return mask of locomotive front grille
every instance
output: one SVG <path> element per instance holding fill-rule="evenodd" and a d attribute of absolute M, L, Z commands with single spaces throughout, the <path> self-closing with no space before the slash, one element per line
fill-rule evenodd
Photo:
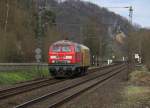
<path fill-rule="evenodd" d="M 61 61 L 56 60 L 52 63 L 59 64 L 67 64 L 71 62 L 69 60 L 65 60 Z"/>

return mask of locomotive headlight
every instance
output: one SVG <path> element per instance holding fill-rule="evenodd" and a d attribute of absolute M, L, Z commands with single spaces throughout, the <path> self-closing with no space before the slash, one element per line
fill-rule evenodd
<path fill-rule="evenodd" d="M 71 63 L 71 61 L 67 60 L 67 63 Z"/>
<path fill-rule="evenodd" d="M 66 56 L 63 58 L 68 59 L 72 59 L 72 56 Z"/>
<path fill-rule="evenodd" d="M 50 56 L 51 59 L 56 59 L 58 57 L 56 56 Z"/>
<path fill-rule="evenodd" d="M 52 60 L 52 63 L 55 63 L 55 60 Z"/>

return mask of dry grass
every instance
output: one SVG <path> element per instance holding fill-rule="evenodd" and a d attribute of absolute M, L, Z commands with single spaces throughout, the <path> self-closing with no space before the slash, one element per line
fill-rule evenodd
<path fill-rule="evenodd" d="M 136 85 L 134 84 L 139 85 L 150 86 L 150 73 L 143 65 L 143 68 L 142 66 L 140 70 L 137 70 L 131 73 L 130 76 L 130 80 L 129 81 L 130 83 Z"/>
<path fill-rule="evenodd" d="M 133 105 L 143 105 L 144 107 L 148 106 L 148 108 L 150 108 L 150 73 L 145 67 L 141 67 L 141 69 L 139 70 L 133 71 L 130 75 L 130 77 L 128 85 L 124 87 L 124 91 L 123 89 L 122 94 L 123 99 L 122 104 Z M 125 108 L 127 107 L 122 107 Z"/>
<path fill-rule="evenodd" d="M 144 87 L 140 86 L 142 87 L 138 86 L 128 86 L 126 87 L 125 87 L 123 95 L 124 95 L 124 99 L 127 103 L 132 104 L 141 103 L 142 104 L 147 103 L 145 104 L 150 104 L 150 87 Z"/>

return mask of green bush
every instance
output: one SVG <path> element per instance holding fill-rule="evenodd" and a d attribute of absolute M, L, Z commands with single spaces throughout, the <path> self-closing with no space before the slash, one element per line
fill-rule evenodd
<path fill-rule="evenodd" d="M 30 70 L 26 71 L 28 70 L 24 71 L 26 70 L 20 71 L 14 71 L 4 72 L 0 72 L 0 84 L 3 85 L 10 84 L 14 84 L 20 82 L 31 80 L 38 78 L 44 77 L 48 77 L 49 75 L 48 70 L 45 68 L 43 69 L 38 72 L 38 71 L 34 69 Z"/>

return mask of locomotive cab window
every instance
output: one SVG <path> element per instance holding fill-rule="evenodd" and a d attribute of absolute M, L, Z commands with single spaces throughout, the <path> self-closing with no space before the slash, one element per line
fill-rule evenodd
<path fill-rule="evenodd" d="M 80 52 L 81 50 L 80 46 L 77 46 L 75 49 L 76 52 Z"/>
<path fill-rule="evenodd" d="M 62 46 L 62 52 L 71 52 L 71 47 L 69 46 Z"/>
<path fill-rule="evenodd" d="M 52 49 L 53 52 L 60 52 L 61 51 L 61 47 L 59 46 L 53 46 Z"/>

